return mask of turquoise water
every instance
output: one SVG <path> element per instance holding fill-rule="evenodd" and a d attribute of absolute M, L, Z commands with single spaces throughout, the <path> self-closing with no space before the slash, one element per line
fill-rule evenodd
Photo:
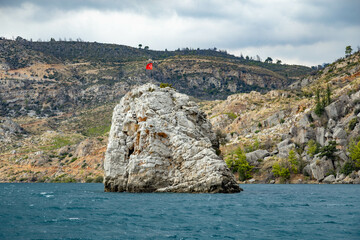
<path fill-rule="evenodd" d="M 76 184 L 24 183 L 12 184 L 0 184 L 0 239 L 281 239 L 360 239 L 360 185 L 241 185 L 244 191 L 238 194 L 158 194 L 103 193 L 103 184 Z"/>

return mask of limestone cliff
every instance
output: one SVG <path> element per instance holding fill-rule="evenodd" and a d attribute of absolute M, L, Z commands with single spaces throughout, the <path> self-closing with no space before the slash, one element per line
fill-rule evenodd
<path fill-rule="evenodd" d="M 203 192 L 214 193 L 232 193 L 241 191 L 233 175 L 221 158 L 217 156 L 213 147 L 217 144 L 216 137 L 212 130 L 209 122 L 194 102 L 189 101 L 188 96 L 181 94 L 170 88 L 160 88 L 152 84 L 147 84 L 133 90 L 125 95 L 114 109 L 108 147 L 106 152 L 104 164 L 105 174 L 105 191 L 152 192 L 188 192 L 199 193 Z"/>

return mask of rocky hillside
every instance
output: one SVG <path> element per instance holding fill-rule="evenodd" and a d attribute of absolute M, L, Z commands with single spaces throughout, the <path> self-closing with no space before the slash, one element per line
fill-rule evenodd
<path fill-rule="evenodd" d="M 270 64 L 242 60 L 218 51 L 208 50 L 161 52 L 131 48 L 137 58 L 131 59 L 116 58 L 115 52 L 130 51 L 129 47 L 92 43 L 73 42 L 33 43 L 19 39 L 15 41 L 0 40 L 1 61 L 0 72 L 0 181 L 75 182 L 99 182 L 103 180 L 103 164 L 111 122 L 111 114 L 118 100 L 135 85 L 152 82 L 157 85 L 161 82 L 172 83 L 178 91 L 206 100 L 221 98 L 226 100 L 203 101 L 199 103 L 218 132 L 218 137 L 222 141 L 221 154 L 239 179 L 249 182 L 320 182 L 357 183 L 359 166 L 356 161 L 356 152 L 359 147 L 359 113 L 360 60 L 359 52 L 335 62 L 324 69 L 301 78 L 310 69 L 297 66 Z M 90 49 L 107 52 L 103 60 L 94 59 L 97 55 L 86 54 Z M 148 73 L 143 69 L 149 58 L 153 58 L 154 70 Z M 74 51 L 78 54 L 73 57 L 68 54 Z M 60 48 L 50 48 L 51 44 Z M 119 60 L 104 61 L 111 58 Z"/>
<path fill-rule="evenodd" d="M 229 164 L 243 181 L 272 183 L 280 181 L 303 182 L 348 183 L 359 183 L 360 155 L 360 53 L 358 52 L 351 56 L 337 61 L 316 74 L 303 79 L 293 84 L 290 90 L 279 90 L 271 91 L 265 94 L 254 92 L 247 94 L 237 94 L 229 96 L 226 101 L 216 101 L 204 102 L 202 106 L 207 113 L 214 127 L 225 132 L 224 138 L 223 153 Z"/>
<path fill-rule="evenodd" d="M 104 104 L 116 102 L 135 85 L 140 85 L 150 82 L 157 84 L 163 82 L 172 84 L 178 91 L 200 99 L 224 99 L 231 94 L 241 92 L 249 92 L 253 90 L 264 92 L 274 89 L 280 89 L 286 87 L 312 70 L 303 66 L 274 64 L 242 59 L 225 53 L 213 50 L 200 50 L 157 51 L 138 49 L 120 45 L 82 42 L 61 42 L 57 41 L 43 42 L 31 42 L 17 37 L 16 41 L 0 39 L 0 111 L 2 116 L 14 117 L 21 116 L 35 116 L 46 117 L 58 115 L 77 109 L 90 108 Z M 145 71 L 145 65 L 150 61 L 154 62 L 154 69 L 150 71 Z"/>

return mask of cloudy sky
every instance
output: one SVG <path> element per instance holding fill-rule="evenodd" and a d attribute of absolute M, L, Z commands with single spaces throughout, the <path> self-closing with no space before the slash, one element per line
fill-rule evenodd
<path fill-rule="evenodd" d="M 172 50 L 185 47 L 198 48 L 211 48 L 216 47 L 236 55 L 260 56 L 263 60 L 268 56 L 290 64 L 318 65 L 327 62 L 331 62 L 344 55 L 345 46 L 350 45 L 355 51 L 360 44 L 360 1 L 356 0 L 210 0 L 206 1 L 188 0 L 63 0 L 0 0 L 0 35 L 9 38 L 21 36 L 27 39 L 41 40 L 49 40 L 52 36 L 56 39 L 75 39 L 80 38 L 86 41 L 92 41 L 121 44 L 137 47 L 139 43 L 147 45 L 152 49 L 161 50 L 167 49 Z"/>

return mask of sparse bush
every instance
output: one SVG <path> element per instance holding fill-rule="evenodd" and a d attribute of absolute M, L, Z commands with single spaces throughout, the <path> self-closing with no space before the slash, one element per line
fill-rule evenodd
<path fill-rule="evenodd" d="M 307 144 L 308 148 L 307 154 L 308 154 L 313 157 L 313 156 L 319 152 L 320 144 L 319 144 L 315 141 L 311 139 L 312 140 L 309 140 Z"/>
<path fill-rule="evenodd" d="M 355 165 L 356 168 L 360 168 L 360 141 L 357 142 L 357 144 L 354 140 L 350 142 L 349 151 L 351 160 L 352 160 Z"/>
<path fill-rule="evenodd" d="M 87 177 L 85 180 L 86 183 L 90 183 L 94 182 L 94 179 L 90 177 Z"/>
<path fill-rule="evenodd" d="M 325 107 L 331 103 L 331 90 L 329 85 L 328 84 L 326 90 L 325 94 L 321 95 L 321 91 L 323 91 L 323 89 L 318 88 L 316 91 L 316 105 L 314 111 L 316 115 L 320 116 L 324 113 L 325 109 Z"/>
<path fill-rule="evenodd" d="M 325 146 L 320 148 L 319 153 L 320 151 L 320 157 L 326 156 L 326 157 L 331 159 L 332 158 L 334 157 L 334 154 L 336 150 L 336 141 L 330 141 L 328 145 Z"/>
<path fill-rule="evenodd" d="M 346 161 L 342 168 L 341 167 L 340 173 L 342 173 L 346 175 L 348 175 L 353 172 L 356 168 L 354 162 L 352 161 Z"/>
<path fill-rule="evenodd" d="M 103 181 L 103 176 L 97 176 L 94 180 L 95 183 L 102 183 Z"/>
<path fill-rule="evenodd" d="M 168 87 L 173 88 L 172 84 L 166 83 L 160 83 L 160 88 L 164 88 Z"/>
<path fill-rule="evenodd" d="M 355 127 L 358 122 L 358 120 L 355 116 L 355 118 L 352 118 L 349 123 L 348 126 L 348 127 L 350 131 L 354 130 Z"/>
<path fill-rule="evenodd" d="M 217 129 L 215 133 L 216 135 L 217 141 L 218 139 L 219 144 L 223 145 L 226 144 L 227 140 L 226 139 L 226 134 L 220 131 L 222 130 L 218 129 Z"/>
<path fill-rule="evenodd" d="M 281 178 L 281 182 L 285 182 L 286 180 L 290 178 L 290 171 L 288 167 L 286 162 L 279 160 L 279 161 L 275 163 L 272 167 L 272 171 L 275 177 L 279 177 Z"/>
<path fill-rule="evenodd" d="M 240 147 L 235 150 L 235 151 L 231 153 L 227 156 L 225 161 L 228 167 L 234 172 L 238 172 L 240 181 L 243 181 L 252 177 L 251 172 L 253 168 L 246 160 L 246 156 L 245 154 Z"/>
<path fill-rule="evenodd" d="M 299 163 L 296 157 L 295 151 L 292 148 L 289 152 L 289 156 L 288 159 L 290 164 L 291 170 L 293 173 L 297 173 L 298 171 L 298 165 Z"/>
<path fill-rule="evenodd" d="M 235 120 L 237 117 L 238 116 L 234 113 L 230 112 L 229 113 L 225 113 L 231 120 Z"/>

